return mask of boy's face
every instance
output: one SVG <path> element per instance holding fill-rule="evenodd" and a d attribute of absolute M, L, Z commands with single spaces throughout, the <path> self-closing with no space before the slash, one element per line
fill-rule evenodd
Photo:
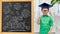
<path fill-rule="evenodd" d="M 42 11 L 42 12 L 45 16 L 49 11 L 49 9 L 47 8 L 43 8 Z"/>

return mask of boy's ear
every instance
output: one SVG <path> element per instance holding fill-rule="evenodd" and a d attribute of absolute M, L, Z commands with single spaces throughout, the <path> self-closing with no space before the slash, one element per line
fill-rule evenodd
<path fill-rule="evenodd" d="M 41 11 L 43 10 L 42 8 Z"/>

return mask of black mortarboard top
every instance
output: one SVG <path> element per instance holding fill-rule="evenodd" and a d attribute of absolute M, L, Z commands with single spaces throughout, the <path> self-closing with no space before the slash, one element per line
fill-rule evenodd
<path fill-rule="evenodd" d="M 42 8 L 48 8 L 48 10 L 51 6 L 52 8 L 52 5 L 45 3 L 42 4 L 38 6 Z"/>

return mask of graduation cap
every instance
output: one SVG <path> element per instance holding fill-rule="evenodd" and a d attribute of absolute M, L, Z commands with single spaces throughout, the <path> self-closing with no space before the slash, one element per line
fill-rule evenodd
<path fill-rule="evenodd" d="M 45 3 L 42 4 L 38 6 L 42 8 L 48 8 L 48 10 L 51 6 L 52 8 L 52 5 Z"/>

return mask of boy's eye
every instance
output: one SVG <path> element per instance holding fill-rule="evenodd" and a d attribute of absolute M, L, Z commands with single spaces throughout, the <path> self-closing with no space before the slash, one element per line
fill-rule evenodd
<path fill-rule="evenodd" d="M 48 10 L 44 10 L 42 11 L 46 11 Z"/>

